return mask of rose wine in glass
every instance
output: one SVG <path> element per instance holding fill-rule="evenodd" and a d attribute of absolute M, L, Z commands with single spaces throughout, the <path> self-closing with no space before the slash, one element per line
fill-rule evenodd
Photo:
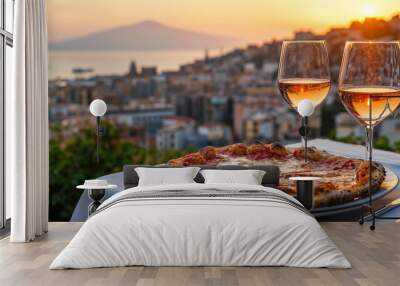
<path fill-rule="evenodd" d="M 362 125 L 367 126 L 370 124 L 370 115 L 369 108 L 371 104 L 371 125 L 375 126 L 385 119 L 386 117 L 390 115 L 396 110 L 397 110 L 400 104 L 400 88 L 388 87 L 376 87 L 372 86 L 370 87 L 353 87 L 340 89 L 340 93 L 341 99 L 347 109 Z"/>
<path fill-rule="evenodd" d="M 372 161 L 373 131 L 375 126 L 397 110 L 400 104 L 400 42 L 394 41 L 387 41 L 373 42 L 369 41 L 367 42 L 346 42 L 339 75 L 339 94 L 342 102 L 347 110 L 366 130 L 366 142 L 367 158 L 369 161 L 369 202 L 368 207 L 372 215 L 372 221 L 371 230 L 375 229 L 375 213 L 372 208 L 371 186 L 372 182 Z M 363 215 L 360 221 L 363 224 Z"/>
<path fill-rule="evenodd" d="M 291 79 L 281 79 L 278 83 L 280 91 L 282 95 L 285 100 L 292 108 L 297 109 L 298 103 L 304 99 L 309 99 L 315 105 L 313 106 L 318 106 L 325 98 L 329 91 L 330 87 L 330 79 L 300 78 L 293 78 Z"/>
<path fill-rule="evenodd" d="M 282 45 L 278 74 L 278 86 L 283 98 L 293 109 L 297 111 L 299 103 L 303 100 L 307 99 L 311 101 L 315 107 L 321 104 L 328 94 L 331 86 L 329 60 L 325 41 L 284 41 Z M 303 124 L 304 136 L 302 132 L 302 141 L 305 148 L 305 159 L 307 162 L 307 135 L 308 131 L 307 124 L 307 118 L 303 118 Z"/>

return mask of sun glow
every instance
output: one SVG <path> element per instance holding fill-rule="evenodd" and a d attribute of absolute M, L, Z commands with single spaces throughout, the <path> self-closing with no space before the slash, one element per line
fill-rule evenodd
<path fill-rule="evenodd" d="M 365 17 L 371 17 L 376 16 L 377 12 L 376 10 L 376 6 L 372 4 L 369 3 L 365 4 L 362 8 L 362 12 Z"/>
<path fill-rule="evenodd" d="M 195 0 L 191 1 L 183 0 L 173 0 L 169 1 L 161 0 L 116 0 L 112 1 L 106 0 L 87 1 L 77 0 L 54 0 L 48 1 L 49 33 L 50 41 L 82 36 L 86 34 L 122 26 L 128 26 L 141 21 L 151 19 L 167 25 L 193 30 L 242 38 L 247 42 L 262 42 L 269 39 L 276 38 L 293 37 L 293 31 L 302 30 L 311 30 L 317 33 L 323 33 L 333 27 L 346 27 L 353 21 L 362 21 L 368 17 L 376 17 L 388 20 L 395 14 L 400 12 L 400 0 L 280 0 L 248 0 L 244 1 L 236 0 Z M 106 19 L 102 15 L 107 15 Z"/>

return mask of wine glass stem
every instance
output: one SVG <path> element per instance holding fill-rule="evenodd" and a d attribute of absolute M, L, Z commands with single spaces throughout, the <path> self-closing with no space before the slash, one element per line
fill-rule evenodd
<path fill-rule="evenodd" d="M 365 160 L 369 160 L 370 156 L 372 156 L 373 140 L 373 125 L 371 128 L 368 124 L 365 128 L 366 136 L 365 143 L 366 151 L 365 156 Z"/>
<path fill-rule="evenodd" d="M 308 148 L 307 144 L 308 138 L 308 117 L 306 116 L 307 117 L 303 117 L 304 131 L 304 138 L 303 136 L 304 142 L 304 157 L 306 163 L 308 160 Z"/>
<path fill-rule="evenodd" d="M 371 207 L 372 203 L 371 193 L 372 177 L 372 165 L 373 145 L 373 127 L 371 124 L 366 127 L 366 142 L 367 158 L 369 162 L 369 166 L 368 170 L 369 174 L 368 186 L 369 198 L 369 204 Z"/>

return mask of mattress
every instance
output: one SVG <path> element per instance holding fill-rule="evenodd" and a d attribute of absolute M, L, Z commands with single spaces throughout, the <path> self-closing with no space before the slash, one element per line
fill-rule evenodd
<path fill-rule="evenodd" d="M 110 267 L 141 265 L 148 266 L 274 266 L 351 268 L 350 264 L 343 254 L 330 239 L 312 215 L 295 199 L 276 189 L 262 186 L 233 184 L 194 184 L 134 187 L 116 194 L 104 202 L 99 208 L 84 224 L 72 240 L 50 265 L 50 269 Z"/>

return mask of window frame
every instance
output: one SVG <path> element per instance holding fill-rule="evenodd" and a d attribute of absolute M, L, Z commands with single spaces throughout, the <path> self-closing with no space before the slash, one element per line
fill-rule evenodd
<path fill-rule="evenodd" d="M 7 16 L 10 17 L 10 15 L 7 15 L 6 6 L 6 1 L 11 1 L 13 6 L 12 10 L 14 14 L 15 0 L 0 0 L 1 10 L 0 33 L 0 64 L 1 62 L 0 71 L 0 231 L 1 229 L 0 236 L 5 230 L 9 229 L 10 224 L 6 217 L 6 200 L 5 177 L 5 126 L 6 128 L 5 119 L 5 111 L 6 89 L 6 84 L 10 84 L 6 82 L 6 71 L 7 53 L 6 55 L 7 46 L 13 48 L 13 34 L 8 31 L 6 27 Z M 11 15 L 12 19 L 14 15 Z"/>

